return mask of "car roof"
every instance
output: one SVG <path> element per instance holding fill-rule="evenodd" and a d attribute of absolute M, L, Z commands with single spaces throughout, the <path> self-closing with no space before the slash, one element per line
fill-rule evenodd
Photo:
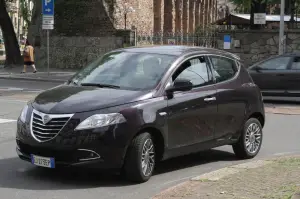
<path fill-rule="evenodd" d="M 233 54 L 232 53 L 217 49 L 204 47 L 187 46 L 167 45 L 163 45 L 161 46 L 151 46 L 133 47 L 125 48 L 114 50 L 117 51 L 137 52 L 140 53 L 150 53 L 163 54 L 168 55 L 179 56 L 190 53 L 197 52 L 205 54 L 213 54 L 230 57 L 230 58 L 240 60 L 240 59 L 237 55 Z"/>
<path fill-rule="evenodd" d="M 264 62 L 277 58 L 282 57 L 300 57 L 300 53 L 299 53 L 293 52 L 295 53 L 286 53 L 278 55 L 271 56 L 267 58 L 260 60 L 259 61 L 254 63 L 251 65 L 249 66 L 252 67 L 253 67 Z"/>

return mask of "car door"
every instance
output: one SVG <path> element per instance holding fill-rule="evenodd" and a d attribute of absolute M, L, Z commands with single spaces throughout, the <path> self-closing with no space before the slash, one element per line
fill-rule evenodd
<path fill-rule="evenodd" d="M 300 56 L 296 56 L 294 57 L 293 57 L 292 61 L 289 67 L 288 68 L 288 73 L 285 74 L 285 78 L 284 82 L 288 96 L 295 97 L 300 97 Z"/>
<path fill-rule="evenodd" d="M 237 65 L 236 61 L 230 58 L 216 55 L 217 56 L 211 56 L 209 57 L 212 63 L 214 78 L 215 76 L 217 94 L 216 95 L 218 106 L 218 114 L 216 118 L 215 131 L 215 140 L 227 142 L 233 134 L 236 134 L 241 127 L 244 121 L 244 117 L 246 106 L 246 101 L 243 91 L 238 74 L 240 65 Z"/>
<path fill-rule="evenodd" d="M 269 59 L 258 64 L 253 67 L 250 68 L 249 72 L 255 84 L 259 85 L 258 86 L 261 90 L 263 95 L 266 96 L 279 96 L 284 95 L 286 88 L 285 80 L 286 78 L 285 76 L 289 73 L 288 68 L 289 65 L 291 61 L 291 57 L 289 56 L 279 56 L 281 57 L 277 57 Z"/>
<path fill-rule="evenodd" d="M 207 141 L 213 139 L 214 133 L 214 125 L 217 112 L 216 95 L 216 90 L 213 84 L 213 80 L 210 68 L 205 56 L 198 56 L 186 60 L 181 64 L 179 66 L 170 79 L 170 83 L 177 79 L 188 79 L 193 85 L 193 90 L 182 92 L 175 92 L 172 98 L 168 99 L 168 144 L 170 149 L 173 149 Z"/>

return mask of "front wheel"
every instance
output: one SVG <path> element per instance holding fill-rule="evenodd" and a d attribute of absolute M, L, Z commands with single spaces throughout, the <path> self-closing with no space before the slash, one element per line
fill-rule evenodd
<path fill-rule="evenodd" d="M 257 155 L 260 150 L 263 138 L 263 135 L 261 123 L 255 118 L 250 118 L 245 124 L 241 135 L 238 141 L 238 142 L 233 145 L 233 149 L 237 157 L 243 159 L 248 159 L 253 158 Z"/>
<path fill-rule="evenodd" d="M 153 140 L 151 134 L 147 133 L 142 133 L 135 137 L 132 141 L 128 149 L 125 161 L 124 168 L 125 174 L 128 179 L 132 181 L 139 182 L 139 183 L 148 181 L 151 177 L 155 166 L 155 148 Z"/>

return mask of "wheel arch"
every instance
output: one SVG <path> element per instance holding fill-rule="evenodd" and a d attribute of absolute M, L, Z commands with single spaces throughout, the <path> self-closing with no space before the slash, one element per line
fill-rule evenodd
<path fill-rule="evenodd" d="M 150 133 L 153 138 L 156 154 L 156 158 L 158 161 L 162 160 L 165 152 L 165 146 L 166 146 L 165 142 L 165 138 L 162 132 L 162 131 L 155 127 L 150 126 L 146 126 L 142 128 L 135 134 L 134 135 L 129 142 L 126 147 L 126 149 L 123 156 L 125 159 L 128 149 L 128 147 L 134 138 L 139 135 L 143 133 Z"/>
<path fill-rule="evenodd" d="M 263 114 L 259 112 L 255 112 L 251 114 L 250 114 L 248 118 L 248 119 L 253 118 L 254 118 L 258 119 L 262 126 L 263 128 L 265 124 L 265 118 Z"/>

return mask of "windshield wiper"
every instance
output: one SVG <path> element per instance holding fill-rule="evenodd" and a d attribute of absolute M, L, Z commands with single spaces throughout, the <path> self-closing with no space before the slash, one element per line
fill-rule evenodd
<path fill-rule="evenodd" d="M 81 86 L 96 86 L 102 88 L 116 88 L 116 89 L 121 87 L 119 86 L 107 84 L 103 84 L 93 83 L 82 83 Z"/>

